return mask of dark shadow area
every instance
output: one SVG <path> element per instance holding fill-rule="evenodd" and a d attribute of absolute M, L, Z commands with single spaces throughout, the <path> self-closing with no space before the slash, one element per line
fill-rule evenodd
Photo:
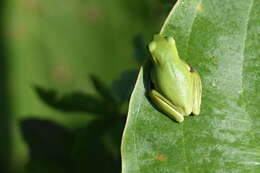
<path fill-rule="evenodd" d="M 5 37 L 4 28 L 4 13 L 4 9 L 6 2 L 3 0 L 0 3 L 0 172 L 3 173 L 9 173 L 10 171 L 10 144 L 11 146 L 10 140 L 11 136 L 10 131 L 11 126 L 10 125 L 10 107 L 9 103 L 7 78 L 8 74 L 7 63 L 7 55 L 6 50 L 7 50 L 5 41 L 6 41 Z"/>
<path fill-rule="evenodd" d="M 126 121 L 127 111 L 124 106 L 128 101 L 133 90 L 137 75 L 137 70 L 130 70 L 125 72 L 108 87 L 96 75 L 91 75 L 90 79 L 97 93 L 96 95 L 91 95 L 86 93 L 76 92 L 61 96 L 57 90 L 35 87 L 36 93 L 43 102 L 54 109 L 64 112 L 64 116 L 68 113 L 79 112 L 86 113 L 87 117 L 91 112 L 94 119 L 88 123 L 83 127 L 76 128 L 73 130 L 69 130 L 62 126 L 54 122 L 47 120 L 43 120 L 32 118 L 24 119 L 20 124 L 22 134 L 30 150 L 30 161 L 26 166 L 26 173 L 57 172 L 67 173 L 96 172 L 107 172 L 120 173 L 121 169 L 120 144 L 124 127 Z"/>
<path fill-rule="evenodd" d="M 24 138 L 28 145 L 30 149 L 30 156 L 31 160 L 26 167 L 29 172 L 39 173 L 50 172 L 64 172 L 68 173 L 73 172 L 73 167 L 71 163 L 72 162 L 71 157 L 72 148 L 75 135 L 65 128 L 57 124 L 47 120 L 31 119 L 26 119 L 21 122 L 21 130 Z"/>
<path fill-rule="evenodd" d="M 70 131 L 64 127 L 59 125 L 58 124 L 47 120 L 31 119 L 27 119 L 22 121 L 20 125 L 23 136 L 30 149 L 30 155 L 31 161 L 26 166 L 27 173 L 58 173 L 56 172 L 69 173 L 94 172 L 107 172 L 120 173 L 121 167 L 121 161 L 119 153 L 111 153 L 108 143 L 112 141 L 115 148 L 118 149 L 121 141 L 121 135 L 123 131 L 125 120 L 119 121 L 112 119 L 111 120 L 97 119 L 93 121 L 85 127 Z"/>

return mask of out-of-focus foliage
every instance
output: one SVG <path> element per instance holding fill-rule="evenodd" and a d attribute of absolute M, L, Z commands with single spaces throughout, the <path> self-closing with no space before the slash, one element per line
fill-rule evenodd
<path fill-rule="evenodd" d="M 26 169 L 32 172 L 39 171 L 44 172 L 46 166 L 54 166 L 60 170 L 68 172 L 120 172 L 121 164 L 120 154 L 119 150 L 121 141 L 121 137 L 126 118 L 126 110 L 123 110 L 123 104 L 129 100 L 129 93 L 127 98 L 125 95 L 114 95 L 111 88 L 108 87 L 96 77 L 92 75 L 90 78 L 99 96 L 93 96 L 79 92 L 64 96 L 57 96 L 57 92 L 54 90 L 49 90 L 36 87 L 36 90 L 41 100 L 51 107 L 61 111 L 67 116 L 72 116 L 65 113 L 74 112 L 91 113 L 94 115 L 92 121 L 91 121 L 83 127 L 75 128 L 71 132 L 59 125 L 46 120 L 30 119 L 23 120 L 21 124 L 21 128 L 25 139 L 29 145 L 30 150 L 31 160 Z M 138 73 L 132 73 L 131 78 L 120 79 L 116 80 L 119 88 L 124 88 L 131 93 L 135 80 L 130 79 L 136 79 Z M 130 80 L 131 86 L 126 87 L 122 84 L 128 84 Z M 56 169 L 50 170 L 56 172 Z M 102 162 L 102 166 L 98 165 Z"/>
<path fill-rule="evenodd" d="M 10 114 L 9 100 L 8 93 L 8 87 L 7 83 L 8 79 L 7 61 L 6 56 L 6 46 L 2 40 L 0 40 L 0 172 L 9 172 L 10 165 L 11 159 L 10 161 L 11 137 L 11 133 L 10 128 L 11 130 L 11 117 L 6 115 Z M 5 1 L 1 1 L 0 10 L 0 38 L 4 40 L 5 37 L 3 28 L 4 24 L 3 20 L 4 18 L 4 11 Z"/>
<path fill-rule="evenodd" d="M 94 0 L 11 0 L 5 2 L 1 0 L 1 34 L 0 43 L 1 47 L 0 72 L 0 148 L 0 163 L 12 168 L 12 172 L 38 172 L 80 172 L 94 170 L 93 172 L 118 172 L 120 168 L 120 159 L 119 148 L 127 107 L 127 103 L 137 75 L 137 67 L 143 62 L 146 55 L 145 45 L 152 34 L 158 31 L 165 17 L 176 0 L 114 0 L 110 1 L 102 0 L 98 1 Z"/>

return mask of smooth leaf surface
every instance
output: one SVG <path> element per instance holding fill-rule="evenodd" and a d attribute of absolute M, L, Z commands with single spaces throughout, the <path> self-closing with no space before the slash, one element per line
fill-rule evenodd
<path fill-rule="evenodd" d="M 241 173 L 250 172 L 255 173 L 260 171 L 260 94 L 260 72 L 259 68 L 260 62 L 260 22 L 259 18 L 260 10 L 260 1 L 254 0 L 221 0 L 217 1 L 207 0 L 182 0 L 177 3 L 167 19 L 161 31 L 164 35 L 169 35 L 175 38 L 180 56 L 184 59 L 200 73 L 203 82 L 202 111 L 199 116 L 187 117 L 181 125 L 173 121 L 153 107 L 146 95 L 145 87 L 149 70 L 142 68 L 131 98 L 127 122 L 124 133 L 122 144 L 123 173 L 179 173 L 186 172 L 199 173 L 204 172 L 217 173 L 232 172 Z"/>

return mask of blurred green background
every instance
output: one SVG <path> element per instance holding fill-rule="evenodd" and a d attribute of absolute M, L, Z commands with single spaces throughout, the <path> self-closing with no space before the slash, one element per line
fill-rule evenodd
<path fill-rule="evenodd" d="M 176 0 L 54 0 L 1 0 L 0 72 L 0 172 L 28 173 L 53 172 L 120 172 L 120 142 L 127 112 L 127 105 L 130 93 L 135 81 L 138 69 L 146 55 L 145 45 L 151 38 L 154 33 L 159 32 L 161 26 Z"/>

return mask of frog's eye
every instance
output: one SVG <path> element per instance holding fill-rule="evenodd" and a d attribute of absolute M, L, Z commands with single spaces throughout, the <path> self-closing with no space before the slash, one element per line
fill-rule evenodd
<path fill-rule="evenodd" d="M 170 39 L 170 37 L 168 36 L 164 36 L 164 40 L 165 38 L 168 42 Z"/>
<path fill-rule="evenodd" d="M 150 43 L 148 47 L 150 48 L 148 49 L 152 52 L 155 51 L 156 47 L 156 43 L 154 41 Z"/>
<path fill-rule="evenodd" d="M 173 37 L 167 36 L 165 38 L 168 42 L 175 43 L 175 39 L 174 41 Z"/>

